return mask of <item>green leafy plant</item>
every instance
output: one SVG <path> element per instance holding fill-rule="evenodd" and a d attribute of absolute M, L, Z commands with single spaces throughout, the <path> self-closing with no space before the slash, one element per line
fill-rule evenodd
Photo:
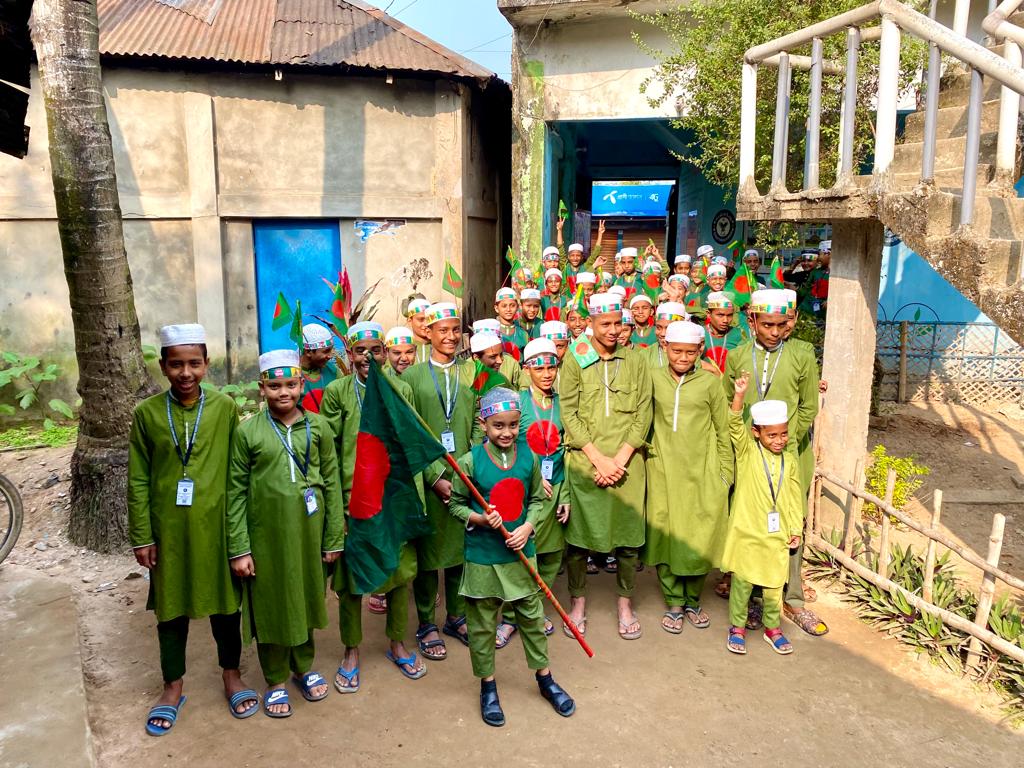
<path fill-rule="evenodd" d="M 52 417 L 57 416 L 70 420 L 74 418 L 74 412 L 71 405 L 59 398 L 45 398 L 45 389 L 64 373 L 57 363 L 44 364 L 38 357 L 21 355 L 10 351 L 5 351 L 0 354 L 3 366 L 0 370 L 0 392 L 9 387 L 13 388 L 13 398 L 23 412 L 33 408 L 44 421 L 44 427 L 49 428 L 55 425 Z M 0 404 L 0 415 L 15 415 L 18 409 L 9 404 Z"/>
<path fill-rule="evenodd" d="M 25 426 L 13 428 L 0 432 L 0 448 L 23 448 L 44 445 L 50 447 L 62 447 L 74 443 L 77 437 L 78 429 L 76 424 L 68 425 L 54 425 L 41 429 L 35 427 Z"/>
<path fill-rule="evenodd" d="M 259 385 L 257 380 L 239 384 L 227 384 L 219 387 L 211 382 L 204 382 L 202 386 L 206 389 L 220 392 L 220 393 L 232 398 L 241 413 L 245 414 L 250 413 L 258 409 L 259 402 L 258 397 Z"/>
<path fill-rule="evenodd" d="M 896 480 L 892 503 L 897 510 L 903 510 L 923 483 L 923 477 L 930 474 L 930 467 L 917 463 L 914 457 L 899 457 L 888 454 L 884 445 L 879 444 L 871 451 L 872 461 L 865 471 L 866 490 L 880 498 L 885 496 L 888 473 L 890 468 L 896 471 Z M 864 502 L 863 515 L 876 522 L 881 522 L 881 512 L 874 503 Z"/>

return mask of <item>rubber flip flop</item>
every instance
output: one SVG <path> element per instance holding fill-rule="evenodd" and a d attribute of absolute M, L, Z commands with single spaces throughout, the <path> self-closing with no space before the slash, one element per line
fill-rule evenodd
<path fill-rule="evenodd" d="M 177 705 L 159 705 L 152 708 L 149 712 L 146 723 L 146 731 L 149 735 L 157 737 L 162 736 L 169 732 L 174 725 L 176 721 L 179 711 L 186 701 L 187 696 L 181 696 Z M 168 721 L 170 725 L 166 727 L 150 723 L 150 719 L 159 719 Z"/>
<path fill-rule="evenodd" d="M 277 719 L 286 718 L 292 716 L 292 711 L 287 690 L 282 688 L 267 692 L 264 696 L 264 713 L 269 717 Z M 289 709 L 284 712 L 270 712 L 269 707 L 274 705 L 287 705 Z"/>
<path fill-rule="evenodd" d="M 416 658 L 415 652 L 407 657 L 398 657 L 389 649 L 386 653 L 386 658 L 396 665 L 401 673 L 409 679 L 414 680 L 420 679 L 427 674 L 427 669 L 425 665 L 421 667 L 414 673 L 410 673 L 405 667 L 414 665 Z"/>

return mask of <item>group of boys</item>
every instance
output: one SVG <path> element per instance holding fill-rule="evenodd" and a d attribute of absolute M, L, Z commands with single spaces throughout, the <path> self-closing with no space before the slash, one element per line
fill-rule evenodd
<path fill-rule="evenodd" d="M 711 623 L 700 602 L 706 576 L 715 567 L 732 576 L 715 589 L 730 600 L 729 650 L 743 654 L 745 629 L 765 626 L 765 638 L 779 654 L 793 651 L 779 626 L 782 611 L 812 635 L 828 631 L 805 605 L 800 570 L 802 528 L 813 465 L 809 434 L 818 406 L 818 374 L 812 347 L 790 337 L 796 317 L 796 297 L 782 290 L 757 290 L 742 324 L 731 297 L 710 281 L 700 300 L 706 322 L 691 323 L 682 279 L 657 306 L 636 289 L 635 250 L 619 252 L 620 273 L 599 293 L 581 246 L 543 254 L 548 263 L 565 258 L 565 270 L 548 265 L 543 294 L 497 291 L 494 318 L 474 322 L 467 360 L 458 306 L 411 296 L 402 306 L 408 328 L 358 321 L 344 335 L 349 374 L 322 384 L 334 348 L 328 330 L 311 324 L 303 328 L 304 350 L 274 350 L 261 355 L 259 388 L 266 407 L 241 423 L 232 400 L 201 386 L 208 364 L 203 328 L 192 324 L 161 329 L 161 367 L 171 387 L 138 405 L 133 419 L 129 468 L 129 522 L 135 556 L 152 574 L 149 606 L 156 612 L 164 693 L 145 721 L 150 735 L 167 734 L 184 703 L 185 646 L 190 619 L 210 617 L 231 715 L 290 717 L 289 678 L 308 702 L 328 696 L 328 681 L 314 669 L 314 631 L 328 625 L 324 594 L 329 585 L 338 597 L 343 658 L 332 683 L 340 694 L 360 690 L 361 603 L 344 551 L 360 420 L 370 366 L 380 366 L 400 397 L 415 410 L 464 474 L 440 460 L 415 477 L 426 533 L 404 544 L 395 572 L 369 593 L 386 615 L 387 657 L 405 677 L 416 681 L 428 672 L 421 658 L 405 647 L 409 591 L 416 607 L 418 651 L 430 662 L 447 658 L 446 637 L 468 646 L 486 724 L 505 724 L 494 677 L 495 653 L 518 632 L 541 694 L 562 717 L 575 712 L 575 701 L 551 678 L 546 638 L 555 631 L 520 554 L 551 584 L 565 566 L 571 603 L 565 635 L 586 634 L 588 559 L 597 552 L 614 559 L 619 633 L 627 641 L 643 635 L 632 601 L 640 562 L 655 567 L 667 608 L 661 626 L 672 634 Z M 242 637 L 255 643 L 267 690 L 261 695 L 241 682 L 239 663 Z M 586 315 L 568 307 L 560 284 L 566 273 L 585 298 Z M 482 367 L 499 372 L 505 383 L 481 396 L 472 385 Z M 434 622 L 443 577 L 445 605 L 441 628 Z M 676 258 L 674 274 L 685 278 L 689 259 Z M 625 332 L 626 301 L 631 305 L 633 330 Z"/>

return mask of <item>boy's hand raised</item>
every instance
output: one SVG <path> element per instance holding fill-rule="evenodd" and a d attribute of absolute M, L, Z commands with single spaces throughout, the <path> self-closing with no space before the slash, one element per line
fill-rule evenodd
<path fill-rule="evenodd" d="M 740 395 L 745 395 L 749 385 L 750 377 L 750 372 L 744 371 L 740 376 L 736 378 L 734 385 L 735 394 Z"/>
<path fill-rule="evenodd" d="M 253 577 L 255 574 L 254 562 L 251 555 L 247 554 L 230 560 L 231 569 L 234 575 L 240 578 Z"/>
<path fill-rule="evenodd" d="M 156 566 L 157 562 L 157 546 L 154 544 L 143 547 L 135 548 L 133 552 L 138 564 L 150 570 Z"/>
<path fill-rule="evenodd" d="M 794 535 L 789 538 L 788 545 L 789 549 L 795 549 L 799 546 L 800 540 L 800 536 Z"/>

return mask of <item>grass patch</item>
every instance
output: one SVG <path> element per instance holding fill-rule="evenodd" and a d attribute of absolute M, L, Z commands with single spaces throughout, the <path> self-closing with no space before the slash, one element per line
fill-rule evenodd
<path fill-rule="evenodd" d="M 0 432 L 0 448 L 23 448 L 31 446 L 44 445 L 51 447 L 62 447 L 74 443 L 77 438 L 78 428 L 76 424 L 70 425 L 51 425 L 45 428 L 28 426 L 12 428 Z"/>

